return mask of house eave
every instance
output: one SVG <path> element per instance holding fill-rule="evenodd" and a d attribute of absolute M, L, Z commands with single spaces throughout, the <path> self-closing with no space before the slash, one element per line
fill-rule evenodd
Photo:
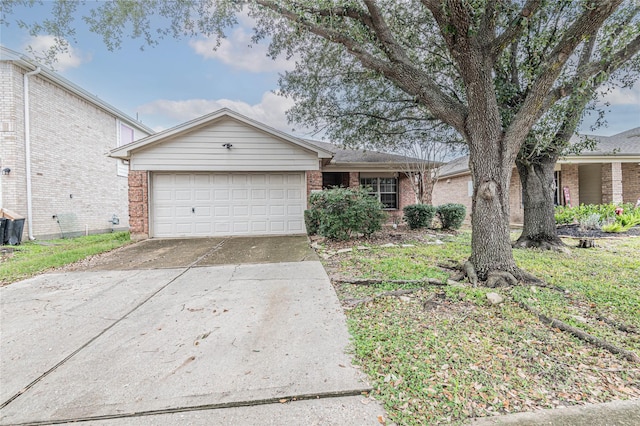
<path fill-rule="evenodd" d="M 319 159 L 332 159 L 333 153 L 327 150 L 317 147 L 297 138 L 263 124 L 226 108 L 224 108 L 211 113 L 197 118 L 174 127 L 139 140 L 115 149 L 110 152 L 109 156 L 122 159 L 129 159 L 132 153 L 138 150 L 141 150 L 156 144 L 165 142 L 198 129 L 209 125 L 216 121 L 227 117 L 233 119 L 306 150 L 310 152 L 316 153 Z"/>

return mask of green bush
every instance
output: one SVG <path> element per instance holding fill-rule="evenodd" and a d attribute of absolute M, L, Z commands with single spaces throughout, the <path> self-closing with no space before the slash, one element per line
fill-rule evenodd
<path fill-rule="evenodd" d="M 628 220 L 629 217 L 640 217 L 640 209 L 636 208 L 631 203 L 619 204 L 608 203 L 610 204 L 590 205 L 581 204 L 575 207 L 557 206 L 555 209 L 555 218 L 556 224 L 563 224 L 582 223 L 593 220 L 594 214 L 599 217 L 600 222 Z M 623 215 L 616 214 L 616 208 L 623 208 Z"/>
<path fill-rule="evenodd" d="M 383 224 L 387 217 L 379 200 L 371 196 L 362 188 L 336 188 L 313 193 L 310 197 L 310 209 L 305 212 L 305 218 L 308 232 L 314 231 L 319 235 L 332 239 L 346 240 L 355 234 L 361 234 L 368 236 L 381 229 Z"/>
<path fill-rule="evenodd" d="M 436 209 L 434 206 L 426 204 L 414 204 L 403 207 L 404 219 L 407 223 L 410 229 L 416 229 L 430 227 L 432 221 L 436 213 Z"/>
<path fill-rule="evenodd" d="M 320 222 L 319 215 L 319 210 L 304 210 L 304 217 L 306 228 L 308 235 L 316 235 L 318 232 Z"/>
<path fill-rule="evenodd" d="M 449 204 L 444 204 L 437 207 L 437 214 L 442 224 L 443 229 L 458 229 L 462 224 L 466 215 L 466 209 L 464 205 L 460 204 L 448 203 Z"/>

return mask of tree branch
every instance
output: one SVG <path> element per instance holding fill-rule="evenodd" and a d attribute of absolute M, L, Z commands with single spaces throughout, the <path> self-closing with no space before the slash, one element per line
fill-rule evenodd
<path fill-rule="evenodd" d="M 505 132 L 505 140 L 521 141 L 525 138 L 542 111 L 542 107 L 545 106 L 544 102 L 552 86 L 572 53 L 585 36 L 600 28 L 602 24 L 620 4 L 623 0 L 603 0 L 596 5 L 579 16 L 567 30 L 542 66 L 542 70 L 525 99 L 522 106 Z M 520 146 L 514 146 L 509 148 L 515 150 Z"/>
<path fill-rule="evenodd" d="M 494 39 L 491 47 L 491 51 L 494 58 L 496 58 L 505 47 L 511 43 L 522 33 L 524 26 L 522 25 L 522 21 L 528 18 L 537 12 L 541 4 L 541 0 L 528 0 L 526 4 L 522 8 L 516 17 L 511 22 L 504 32 Z"/>

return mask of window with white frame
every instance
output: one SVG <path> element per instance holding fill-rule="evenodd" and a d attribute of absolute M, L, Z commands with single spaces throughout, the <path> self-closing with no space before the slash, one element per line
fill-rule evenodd
<path fill-rule="evenodd" d="M 368 190 L 371 195 L 377 197 L 382 203 L 386 209 L 398 209 L 398 180 L 394 177 L 361 177 L 360 184 Z"/>
<path fill-rule="evenodd" d="M 117 135 L 117 146 L 119 147 L 127 144 L 133 142 L 134 138 L 134 130 L 131 128 L 120 122 L 118 122 Z M 117 176 L 128 176 L 128 163 L 121 159 L 117 159 Z"/>

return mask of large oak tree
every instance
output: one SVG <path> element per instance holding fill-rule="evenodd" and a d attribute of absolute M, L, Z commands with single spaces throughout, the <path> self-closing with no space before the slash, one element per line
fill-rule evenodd
<path fill-rule="evenodd" d="M 256 39 L 271 37 L 272 53 L 293 55 L 322 39 L 348 54 L 363 68 L 381 77 L 411 98 L 432 117 L 452 127 L 465 139 L 469 150 L 473 184 L 472 223 L 473 230 L 471 262 L 482 279 L 492 275 L 510 280 L 521 275 L 512 256 L 509 235 L 509 184 L 512 167 L 524 141 L 536 122 L 557 100 L 557 84 L 570 59 L 587 38 L 596 32 L 621 5 L 623 0 L 576 0 L 577 10 L 570 20 L 559 22 L 560 36 L 552 40 L 531 75 L 527 91 L 514 107 L 508 121 L 502 116 L 496 89 L 496 65 L 524 33 L 528 22 L 550 10 L 558 2 L 550 0 L 341 0 L 255 0 L 243 2 L 228 0 L 185 0 L 179 1 L 139 0 L 102 3 L 85 19 L 93 31 L 102 33 L 108 46 L 117 47 L 124 36 L 141 37 L 151 44 L 156 43 L 158 36 L 222 35 L 225 28 L 235 23 L 236 15 L 244 6 L 257 20 Z M 72 17 L 74 3 L 61 1 L 53 21 L 44 23 L 41 28 L 53 28 L 60 37 L 73 30 Z M 430 52 L 443 48 L 456 71 L 456 78 L 434 72 L 431 62 L 425 60 Z M 2 5 L 9 10 L 14 2 L 6 1 Z"/>

